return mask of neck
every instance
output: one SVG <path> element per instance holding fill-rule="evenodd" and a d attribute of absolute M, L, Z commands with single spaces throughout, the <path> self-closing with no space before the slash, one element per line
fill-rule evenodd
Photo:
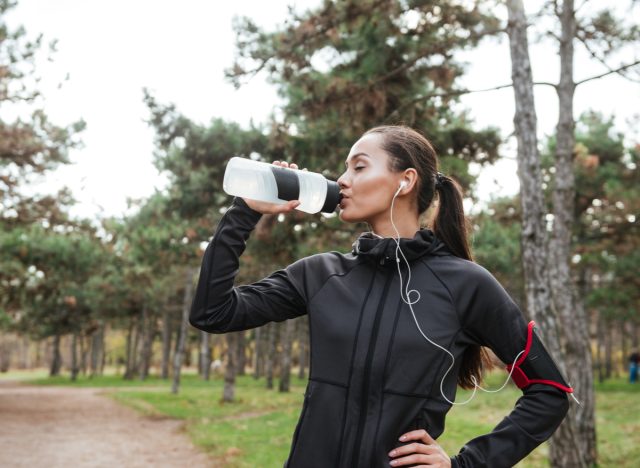
<path fill-rule="evenodd" d="M 368 221 L 373 232 L 373 233 L 385 238 L 406 238 L 411 239 L 415 237 L 416 232 L 420 230 L 419 219 L 414 215 L 410 215 L 409 212 L 401 212 L 394 210 L 393 220 L 395 227 L 391 222 L 389 211 L 380 215 L 378 219 Z"/>

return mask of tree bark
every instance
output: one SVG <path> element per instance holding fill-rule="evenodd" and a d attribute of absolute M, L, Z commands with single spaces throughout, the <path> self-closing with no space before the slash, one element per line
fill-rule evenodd
<path fill-rule="evenodd" d="M 10 367 L 11 357 L 11 346 L 7 339 L 5 334 L 0 333 L 0 373 L 7 373 Z"/>
<path fill-rule="evenodd" d="M 627 358 L 630 354 L 627 340 L 627 322 L 623 319 L 619 319 L 618 324 L 619 322 L 619 328 L 621 347 L 622 353 L 620 361 L 620 366 L 615 366 L 621 368 L 625 372 L 627 365 Z"/>
<path fill-rule="evenodd" d="M 559 116 L 556 133 L 555 171 L 553 197 L 554 215 L 552 237 L 549 245 L 550 273 L 554 303 L 562 325 L 561 341 L 567 378 L 580 396 L 581 405 L 571 405 L 567 417 L 553 437 L 550 454 L 552 466 L 591 466 L 596 463 L 595 399 L 593 385 L 593 374 L 587 320 L 582 302 L 572 280 L 570 264 L 572 255 L 571 242 L 574 223 L 575 203 L 575 181 L 573 163 L 575 140 L 573 105 L 575 86 L 573 75 L 574 50 L 573 43 L 576 31 L 574 0 L 564 0 L 559 15 L 561 34 L 559 47 L 560 65 L 560 80 L 557 90 L 559 102 Z M 572 428 L 567 426 L 567 420 L 572 420 L 575 431 L 574 436 L 579 445 L 577 452 L 578 459 L 572 457 Z"/>
<path fill-rule="evenodd" d="M 276 358 L 277 347 L 278 323 L 273 322 L 268 325 L 268 330 L 267 351 L 265 357 L 265 363 L 266 385 L 267 389 L 273 389 L 274 385 L 273 384 L 274 367 Z"/>
<path fill-rule="evenodd" d="M 607 320 L 604 321 L 605 327 L 605 378 L 610 379 L 612 375 L 612 349 L 613 345 L 612 334 L 612 328 L 611 321 Z"/>
<path fill-rule="evenodd" d="M 185 351 L 187 334 L 189 324 L 188 323 L 189 314 L 192 300 L 193 282 L 193 268 L 187 267 L 185 274 L 185 281 L 182 314 L 180 326 L 180 333 L 178 341 L 178 346 L 174 356 L 172 393 L 177 394 L 179 390 L 181 369 Z"/>
<path fill-rule="evenodd" d="M 19 367 L 22 369 L 29 369 L 32 367 L 32 363 L 30 349 L 31 348 L 30 343 L 31 343 L 28 337 L 24 336 L 20 342 L 21 344 L 20 348 L 21 348 Z"/>
<path fill-rule="evenodd" d="M 537 119 L 534 99 L 533 84 L 528 45 L 526 16 L 522 0 L 507 0 L 509 20 L 508 31 L 512 64 L 512 76 L 516 110 L 514 120 L 517 142 L 518 174 L 521 188 L 522 226 L 521 246 L 528 316 L 535 321 L 544 334 L 545 343 L 549 351 L 562 370 L 566 372 L 561 351 L 559 320 L 553 308 L 548 273 L 547 239 L 540 160 L 537 137 Z M 557 465 L 557 459 L 551 457 L 553 466 L 584 466 L 580 456 L 580 448 L 572 418 L 565 418 L 563 424 L 567 426 L 568 431 L 564 431 L 560 437 L 554 435 L 551 440 L 552 452 L 557 453 L 553 446 L 560 443 L 566 460 L 574 460 L 576 464 Z"/>
<path fill-rule="evenodd" d="M 101 368 L 101 362 L 103 361 L 104 347 L 104 335 L 105 327 L 104 322 L 101 322 L 97 330 L 92 337 L 91 356 L 91 365 L 90 363 L 91 370 L 90 374 L 92 378 L 97 375 L 102 375 Z"/>
<path fill-rule="evenodd" d="M 142 342 L 139 367 L 139 375 L 141 380 L 145 380 L 148 376 L 152 357 L 152 347 L 156 332 L 157 323 L 154 314 L 150 313 L 146 304 L 144 303 L 142 313 L 142 325 L 141 330 Z"/>
<path fill-rule="evenodd" d="M 292 359 L 292 345 L 296 324 L 294 320 L 290 319 L 283 324 L 284 331 L 282 341 L 283 351 L 281 356 L 279 392 L 289 392 L 290 388 L 291 365 Z"/>
<path fill-rule="evenodd" d="M 299 319 L 298 324 L 299 361 L 298 378 L 302 380 L 305 379 L 305 370 L 308 365 L 309 354 L 308 345 L 309 340 L 308 333 L 308 319 Z"/>
<path fill-rule="evenodd" d="M 253 375 L 254 379 L 258 379 L 264 375 L 264 352 L 263 354 L 265 329 L 264 327 L 255 328 L 254 337 L 253 369 L 254 373 Z"/>
<path fill-rule="evenodd" d="M 87 371 L 87 356 L 88 350 L 87 341 L 88 337 L 83 333 L 78 336 L 79 352 L 80 359 L 79 366 L 79 370 L 82 375 L 86 377 Z"/>
<path fill-rule="evenodd" d="M 60 349 L 60 335 L 56 334 L 53 338 L 52 349 L 52 357 L 49 376 L 58 376 L 60 373 L 62 362 L 61 354 Z"/>
<path fill-rule="evenodd" d="M 123 377 L 125 380 L 129 380 L 133 379 L 136 369 L 135 359 L 137 344 L 137 321 L 135 316 L 131 316 L 130 321 L 126 342 L 126 355 L 125 372 Z"/>
<path fill-rule="evenodd" d="M 225 371 L 223 394 L 223 402 L 233 402 L 235 397 L 235 386 L 238 349 L 238 340 L 239 332 L 227 333 L 227 351 Z"/>
<path fill-rule="evenodd" d="M 597 331 L 596 365 L 598 372 L 598 382 L 603 383 L 605 379 L 603 361 L 602 354 L 602 350 L 605 345 L 604 342 L 604 321 L 600 313 L 598 314 Z"/>
<path fill-rule="evenodd" d="M 169 365 L 171 352 L 172 330 L 171 314 L 167 305 L 164 309 L 162 323 L 163 321 L 162 336 L 162 352 L 161 375 L 162 379 L 168 379 L 169 375 Z"/>
<path fill-rule="evenodd" d="M 245 375 L 246 361 L 246 337 L 244 331 L 238 332 L 237 347 L 237 368 L 236 375 L 241 376 Z"/>
<path fill-rule="evenodd" d="M 211 357 L 210 334 L 202 330 L 200 333 L 201 338 L 200 353 L 200 373 L 203 379 L 208 381 L 210 379 Z"/>
<path fill-rule="evenodd" d="M 75 331 L 72 335 L 70 355 L 71 355 L 71 380 L 76 381 L 79 370 L 77 350 L 78 335 Z"/>

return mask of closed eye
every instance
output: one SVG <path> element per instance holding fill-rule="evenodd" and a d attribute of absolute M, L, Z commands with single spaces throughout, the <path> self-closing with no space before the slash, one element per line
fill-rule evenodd
<path fill-rule="evenodd" d="M 364 169 L 365 167 L 366 166 L 361 166 L 359 167 L 355 167 L 355 169 L 353 170 L 357 171 L 361 169 Z"/>

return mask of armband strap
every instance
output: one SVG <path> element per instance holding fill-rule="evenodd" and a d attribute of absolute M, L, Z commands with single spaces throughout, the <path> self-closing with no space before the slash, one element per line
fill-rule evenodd
<path fill-rule="evenodd" d="M 506 369 L 509 373 L 513 369 L 511 376 L 515 384 L 522 390 L 532 384 L 539 383 L 553 386 L 568 393 L 573 393 L 573 388 L 569 385 L 550 355 L 544 346 L 542 341 L 535 330 L 535 322 L 531 321 L 528 325 L 527 340 L 525 350 L 521 357 L 516 361 L 515 365 L 511 364 L 506 366 Z"/>

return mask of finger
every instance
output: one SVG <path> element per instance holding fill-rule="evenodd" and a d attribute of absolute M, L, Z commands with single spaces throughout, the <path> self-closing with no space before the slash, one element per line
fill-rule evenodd
<path fill-rule="evenodd" d="M 411 455 L 407 456 L 401 458 L 390 461 L 390 465 L 395 467 L 398 466 L 414 465 L 419 464 L 430 465 L 434 464 L 438 461 L 437 457 L 432 455 L 416 454 Z"/>
<path fill-rule="evenodd" d="M 285 204 L 280 206 L 282 207 L 277 211 L 280 213 L 286 213 L 291 211 L 300 205 L 300 201 L 296 200 L 292 200 L 290 201 L 289 201 Z"/>
<path fill-rule="evenodd" d="M 402 435 L 399 439 L 400 441 L 417 440 L 421 440 L 427 444 L 433 444 L 437 445 L 437 442 L 423 429 L 411 431 Z"/>
<path fill-rule="evenodd" d="M 298 169 L 298 165 L 294 163 L 293 162 L 290 166 L 291 168 Z"/>
<path fill-rule="evenodd" d="M 394 457 L 398 457 L 404 455 L 408 455 L 412 453 L 419 453 L 430 454 L 437 453 L 440 448 L 436 445 L 430 445 L 418 443 L 403 445 L 392 450 L 388 455 L 393 458 Z"/>

